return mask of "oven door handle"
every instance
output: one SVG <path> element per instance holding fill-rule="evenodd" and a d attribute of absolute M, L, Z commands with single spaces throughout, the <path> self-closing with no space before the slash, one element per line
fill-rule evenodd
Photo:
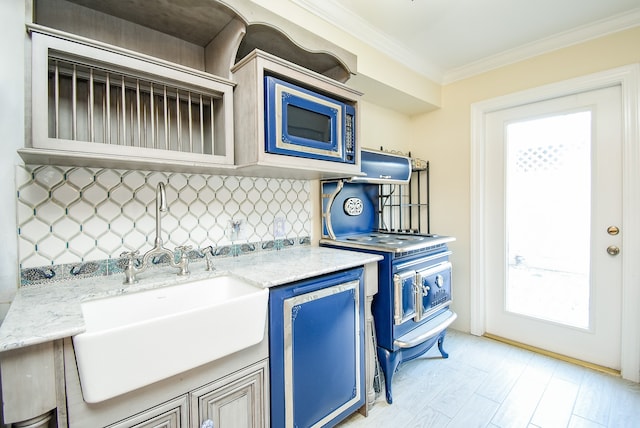
<path fill-rule="evenodd" d="M 410 333 L 394 340 L 394 345 L 400 348 L 411 348 L 420 344 L 438 335 L 452 324 L 457 318 L 457 314 L 449 309 L 445 312 L 424 323 L 424 327 L 428 327 L 431 323 L 434 326 L 425 331 L 415 335 Z"/>

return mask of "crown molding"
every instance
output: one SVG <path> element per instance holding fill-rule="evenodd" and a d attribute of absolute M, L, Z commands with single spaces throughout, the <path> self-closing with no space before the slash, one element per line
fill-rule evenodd
<path fill-rule="evenodd" d="M 336 0 L 324 0 L 320 2 L 312 0 L 290 0 L 295 4 L 341 29 L 363 42 L 429 79 L 438 83 L 445 85 L 536 56 L 635 27 L 640 25 L 640 8 L 639 8 L 604 19 L 493 55 L 448 71 L 444 71 L 383 33 L 342 5 Z"/>
<path fill-rule="evenodd" d="M 443 77 L 443 72 L 428 61 L 420 57 L 400 43 L 379 30 L 335 0 L 324 0 L 320 2 L 312 0 L 290 0 L 304 9 L 346 32 L 366 44 L 435 82 L 440 82 Z"/>
<path fill-rule="evenodd" d="M 493 55 L 449 71 L 445 73 L 440 83 L 444 85 L 475 76 L 479 74 L 540 55 L 632 28 L 640 25 L 640 8 L 630 11 L 567 31 Z"/>

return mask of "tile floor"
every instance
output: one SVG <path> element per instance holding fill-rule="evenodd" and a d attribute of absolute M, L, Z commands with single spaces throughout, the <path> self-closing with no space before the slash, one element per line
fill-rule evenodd
<path fill-rule="evenodd" d="M 420 358 L 403 364 L 393 378 L 393 404 L 388 406 L 382 393 L 366 418 L 356 413 L 340 424 L 339 428 L 380 427 L 407 428 L 444 427 L 537 428 L 557 427 L 584 428 L 613 428 L 640 427 L 640 385 L 609 375 L 561 361 L 489 339 L 449 330 L 444 347 L 451 357 L 442 360 L 437 349 L 432 349 Z"/>

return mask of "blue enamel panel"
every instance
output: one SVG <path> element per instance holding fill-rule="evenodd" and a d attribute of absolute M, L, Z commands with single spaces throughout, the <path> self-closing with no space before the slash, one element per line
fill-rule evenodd
<path fill-rule="evenodd" d="M 357 330 L 354 321 L 354 306 L 355 302 L 353 289 L 298 306 L 294 316 L 293 329 L 294 355 L 293 380 L 295 426 L 311 426 L 319 421 L 331 410 L 355 397 L 357 389 L 357 361 L 347 356 L 356 355 Z"/>
<path fill-rule="evenodd" d="M 331 217 L 333 230 L 337 237 L 348 235 L 363 233 L 367 233 L 375 229 L 377 223 L 378 203 L 378 185 L 373 184 L 368 185 L 345 183 L 343 188 L 335 199 L 331 209 Z M 345 215 L 345 202 L 350 198 L 356 198 L 360 200 L 362 204 L 362 210 L 360 214 L 356 215 Z M 334 193 L 338 182 L 334 181 L 322 182 L 322 194 Z M 323 235 L 327 236 L 326 223 L 323 218 Z M 323 212 L 327 211 L 326 210 L 327 199 L 323 197 Z"/>
<path fill-rule="evenodd" d="M 270 333 L 271 421 L 273 427 L 311 427 L 319 423 L 323 426 L 333 426 L 364 404 L 364 301 L 363 268 L 358 268 L 277 288 L 270 289 Z"/>
<path fill-rule="evenodd" d="M 405 184 L 409 182 L 412 170 L 411 164 L 411 160 L 407 157 L 384 152 L 375 151 L 368 149 L 361 149 L 361 171 L 367 175 L 364 177 L 356 177 L 352 179 L 352 183 L 373 183 L 377 180 L 384 178 L 384 183 L 388 183 Z"/>

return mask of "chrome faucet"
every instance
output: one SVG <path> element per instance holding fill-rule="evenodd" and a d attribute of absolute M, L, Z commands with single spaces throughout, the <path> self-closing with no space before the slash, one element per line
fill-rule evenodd
<path fill-rule="evenodd" d="M 182 276 L 190 274 L 188 267 L 189 262 L 188 255 L 188 251 L 192 248 L 189 246 L 178 246 L 175 251 L 180 253 L 180 260 L 176 263 L 174 252 L 164 247 L 161 232 L 161 213 L 167 211 L 166 195 L 164 183 L 159 182 L 156 188 L 156 235 L 153 248 L 145 253 L 139 266 L 135 266 L 139 253 L 138 251 L 121 253 L 121 256 L 128 259 L 124 272 L 125 276 L 124 284 L 132 284 L 137 282 L 136 275 L 147 269 L 151 263 L 152 257 L 166 255 L 171 266 L 179 269 L 178 275 Z"/>
<path fill-rule="evenodd" d="M 166 195 L 165 186 L 163 182 L 158 182 L 156 189 L 156 198 L 155 202 L 156 212 L 156 229 L 155 248 L 163 248 L 163 241 L 161 235 L 161 213 L 167 211 Z"/>

